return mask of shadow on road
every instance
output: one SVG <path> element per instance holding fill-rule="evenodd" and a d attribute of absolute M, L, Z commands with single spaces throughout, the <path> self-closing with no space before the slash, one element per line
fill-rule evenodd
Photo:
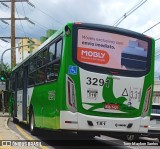
<path fill-rule="evenodd" d="M 57 149 L 61 148 L 70 149 L 74 148 L 79 149 L 84 148 L 82 149 L 88 148 L 86 149 L 90 148 L 97 149 L 97 148 L 104 149 L 104 147 L 109 146 L 112 148 L 109 144 L 106 144 L 106 142 L 99 141 L 94 138 L 92 139 L 87 139 L 83 137 L 79 137 L 76 133 L 73 133 L 65 131 L 55 131 L 40 129 L 37 130 L 37 134 L 38 135 L 34 136 L 35 140 L 38 140 L 42 141 L 42 145 L 53 147 Z M 29 129 L 29 125 L 22 123 L 21 124 L 20 122 L 16 124 L 18 125 L 30 135 Z M 11 119 L 10 121 L 12 121 Z M 33 136 L 32 137 L 33 139 Z"/>

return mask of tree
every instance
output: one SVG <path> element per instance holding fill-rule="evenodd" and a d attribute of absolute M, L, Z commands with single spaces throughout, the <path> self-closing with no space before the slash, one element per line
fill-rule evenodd
<path fill-rule="evenodd" d="M 3 66 L 4 70 L 2 71 L 1 72 L 1 79 L 0 77 L 1 81 L 4 81 L 9 79 L 9 75 L 11 71 L 10 65 L 7 63 L 5 64 L 3 64 Z M 0 69 L 1 71 L 2 64 L 0 64 Z"/>
<path fill-rule="evenodd" d="M 6 88 L 4 92 L 4 102 L 5 110 L 8 111 L 8 104 L 10 92 L 9 93 L 9 88 L 8 84 L 9 86 L 9 81 L 11 70 L 10 66 L 7 62 L 7 64 L 3 64 L 3 70 L 2 72 L 2 68 L 1 70 L 2 66 L 0 63 L 0 71 L 1 69 L 0 73 L 0 77 L 1 81 L 0 79 L 1 82 L 5 82 L 6 86 L 5 88 Z M 3 102 L 0 102 L 0 110 L 2 106 L 1 103 Z M 1 97 L 1 92 L 0 94 L 0 99 Z"/>

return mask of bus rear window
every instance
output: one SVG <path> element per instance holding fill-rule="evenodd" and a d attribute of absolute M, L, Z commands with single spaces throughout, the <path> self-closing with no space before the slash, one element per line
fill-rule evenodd
<path fill-rule="evenodd" d="M 148 46 L 148 42 L 141 40 L 140 39 L 114 33 L 100 31 L 96 30 L 82 29 L 78 29 L 77 50 L 77 60 L 81 63 L 89 64 L 90 65 L 97 66 L 105 68 L 109 68 L 121 70 L 144 71 L 147 69 L 147 64 Z"/>

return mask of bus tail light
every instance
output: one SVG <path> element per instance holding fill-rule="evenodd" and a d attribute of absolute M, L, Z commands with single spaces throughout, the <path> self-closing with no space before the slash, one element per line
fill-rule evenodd
<path fill-rule="evenodd" d="M 73 112 L 76 112 L 77 107 L 76 100 L 76 99 L 75 84 L 73 80 L 68 76 L 67 75 L 66 84 L 66 93 L 67 97 L 66 95 L 67 99 L 66 101 L 67 103 L 68 109 Z"/>
<path fill-rule="evenodd" d="M 142 114 L 142 117 L 145 117 L 147 114 L 149 109 L 151 97 L 152 89 L 151 85 L 147 90 L 144 103 Z"/>

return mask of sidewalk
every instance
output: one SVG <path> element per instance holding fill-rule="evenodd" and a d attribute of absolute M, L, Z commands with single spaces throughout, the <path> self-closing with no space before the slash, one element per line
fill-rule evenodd
<path fill-rule="evenodd" d="M 7 124 L 9 118 L 9 114 L 8 113 L 4 113 L 4 115 L 1 111 L 0 113 L 0 140 L 22 140 L 23 138 L 10 129 Z"/>
<path fill-rule="evenodd" d="M 18 134 L 9 128 L 7 124 L 10 117 L 8 113 L 4 113 L 4 115 L 1 111 L 0 113 L 0 149 L 22 149 L 20 148 L 25 149 L 34 149 L 37 147 L 30 146 L 26 147 L 28 146 L 23 147 L 25 146 L 17 147 L 19 146 L 2 146 L 2 142 L 4 144 L 8 141 L 9 144 L 12 141 L 22 141 L 23 143 L 24 139 L 25 138 L 23 138 Z"/>

